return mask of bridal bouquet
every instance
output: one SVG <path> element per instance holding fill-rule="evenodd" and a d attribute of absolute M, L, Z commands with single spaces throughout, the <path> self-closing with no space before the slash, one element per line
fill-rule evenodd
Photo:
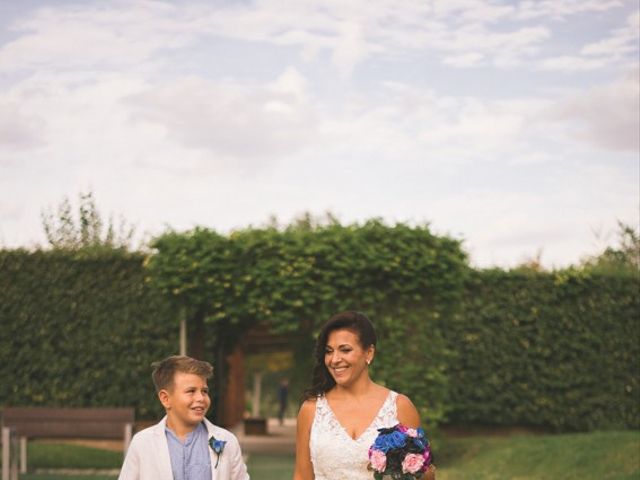
<path fill-rule="evenodd" d="M 416 429 L 408 428 L 400 423 L 393 427 L 378 429 L 378 436 L 369 450 L 370 469 L 374 470 L 374 480 L 381 480 L 388 478 L 395 480 L 414 480 L 422 477 L 432 462 L 432 457 L 429 442 L 425 435 L 424 430 L 420 427 Z"/>

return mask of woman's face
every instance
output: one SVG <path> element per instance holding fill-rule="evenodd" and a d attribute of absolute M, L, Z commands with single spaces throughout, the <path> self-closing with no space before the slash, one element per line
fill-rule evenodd
<path fill-rule="evenodd" d="M 340 329 L 330 332 L 325 349 L 324 361 L 327 368 L 334 379 L 337 385 L 346 386 L 350 385 L 361 377 L 362 373 L 367 371 L 367 363 L 373 359 L 374 353 L 374 346 L 369 346 L 366 350 L 362 346 L 358 334 L 350 330 L 344 329 Z"/>

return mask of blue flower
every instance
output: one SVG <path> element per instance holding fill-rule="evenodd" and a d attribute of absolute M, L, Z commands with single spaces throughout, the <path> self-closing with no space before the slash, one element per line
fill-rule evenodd
<path fill-rule="evenodd" d="M 211 436 L 209 440 L 208 441 L 209 445 L 213 451 L 217 454 L 217 458 L 216 463 L 214 468 L 217 468 L 219 462 L 220 456 L 222 453 L 227 442 L 225 441 L 220 440 L 216 440 L 214 436 Z"/>
<path fill-rule="evenodd" d="M 412 439 L 415 445 L 418 449 L 423 450 L 426 448 L 427 444 L 427 443 L 425 438 L 417 437 Z"/>
<path fill-rule="evenodd" d="M 373 446 L 375 449 L 383 451 L 385 454 L 390 450 L 394 449 L 403 448 L 406 444 L 406 440 L 407 436 L 399 431 L 394 431 L 387 434 L 380 434 L 376 439 Z"/>

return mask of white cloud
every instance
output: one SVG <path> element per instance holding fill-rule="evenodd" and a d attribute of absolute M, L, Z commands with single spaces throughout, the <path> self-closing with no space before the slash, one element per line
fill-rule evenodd
<path fill-rule="evenodd" d="M 472 99 L 467 101 L 456 111 L 454 120 L 424 131 L 422 136 L 427 143 L 438 145 L 457 145 L 463 148 L 472 148 L 476 153 L 506 149 L 510 143 L 517 139 L 525 123 L 526 115 L 511 106 L 484 103 Z"/>
<path fill-rule="evenodd" d="M 582 56 L 572 55 L 565 55 L 563 56 L 544 58 L 537 63 L 537 68 L 541 70 L 572 72 L 586 72 L 601 69 L 611 62 L 606 58 L 590 58 Z"/>
<path fill-rule="evenodd" d="M 308 81 L 295 67 L 288 67 L 268 88 L 275 93 L 294 97 L 297 102 L 306 103 L 307 89 Z"/>
<path fill-rule="evenodd" d="M 640 117 L 639 113 L 640 97 L 640 74 L 638 69 L 619 81 L 608 85 L 593 88 L 575 97 L 562 102 L 551 110 L 549 114 L 550 119 L 570 122 L 566 127 L 577 140 L 589 142 L 601 148 L 619 150 L 640 151 Z"/>
<path fill-rule="evenodd" d="M 129 99 L 129 103 L 134 111 L 133 120 L 162 126 L 168 138 L 174 139 L 188 148 L 204 149 L 212 155 L 213 162 L 237 162 L 259 168 L 261 162 L 295 152 L 314 139 L 316 124 L 315 113 L 305 96 L 305 80 L 295 69 L 289 68 L 270 86 L 245 86 L 228 82 L 213 82 L 197 77 L 183 77 L 162 85 L 151 87 Z"/>
<path fill-rule="evenodd" d="M 540 59 L 537 63 L 537 69 L 567 72 L 585 72 L 598 69 L 602 69 L 607 66 L 615 64 L 624 65 L 630 61 L 637 65 L 638 43 L 640 36 L 640 12 L 635 12 L 627 17 L 626 24 L 621 28 L 614 29 L 606 38 L 586 44 L 575 54 L 556 56 Z"/>
<path fill-rule="evenodd" d="M 363 31 L 361 24 L 353 21 L 341 22 L 339 29 L 339 39 L 333 53 L 332 60 L 342 72 L 346 74 L 350 74 L 352 69 L 367 56 L 367 44 L 365 40 Z"/>
<path fill-rule="evenodd" d="M 13 72 L 28 69 L 40 69 L 54 67 L 60 69 L 134 67 L 141 62 L 148 60 L 152 53 L 160 48 L 169 49 L 186 45 L 192 38 L 188 23 L 182 24 L 173 17 L 178 11 L 180 15 L 185 15 L 183 10 L 162 2 L 117 2 L 106 7 L 93 4 L 39 9 L 32 16 L 20 21 L 11 28 L 19 35 L 0 49 L 0 71 Z"/>
<path fill-rule="evenodd" d="M 619 2 L 584 1 L 524 2 L 512 5 L 477 0 L 435 1 L 430 2 L 412 1 L 401 5 L 387 0 L 374 2 L 331 2 L 264 0 L 251 4 L 174 4 L 166 2 L 117 2 L 109 5 L 81 4 L 59 8 L 44 8 L 13 26 L 18 37 L 0 48 L 0 71 L 11 72 L 54 65 L 60 68 L 140 69 L 159 67 L 153 63 L 162 50 L 190 48 L 211 36 L 248 42 L 266 42 L 277 46 L 296 47 L 307 61 L 317 60 L 319 52 L 328 51 L 335 68 L 347 76 L 357 66 L 377 55 L 392 58 L 426 53 L 448 65 L 466 68 L 488 64 L 500 68 L 527 66 L 525 62 L 539 54 L 541 46 L 553 36 L 550 27 L 542 23 L 549 17 L 565 17 L 595 10 L 607 10 L 620 6 Z M 629 37 L 633 32 L 632 18 L 628 27 L 611 39 L 585 46 L 586 53 L 611 49 L 623 41 L 630 48 Z M 568 58 L 542 60 L 542 68 L 560 68 L 571 63 Z M 529 19 L 528 23 L 519 23 L 522 18 Z"/>
<path fill-rule="evenodd" d="M 437 16 L 458 18 L 463 20 L 482 23 L 491 23 L 510 18 L 515 11 L 514 5 L 506 5 L 495 2 L 474 0 L 451 0 L 449 1 L 435 1 L 431 3 L 434 12 Z"/>
<path fill-rule="evenodd" d="M 345 118 L 335 130 L 349 133 L 345 135 L 346 139 L 360 138 L 369 145 L 375 145 L 376 152 L 387 151 L 392 152 L 402 151 L 408 144 L 413 149 L 425 152 L 432 158 L 447 158 L 452 162 L 464 162 L 488 156 L 504 157 L 502 161 L 512 161 L 512 156 L 526 153 L 530 157 L 531 143 L 542 134 L 538 119 L 548 106 L 548 101 L 534 99 L 490 100 L 477 97 L 459 97 L 440 95 L 436 92 L 421 90 L 397 83 L 387 83 L 384 102 L 379 102 L 374 109 L 358 109 Z"/>
<path fill-rule="evenodd" d="M 21 108 L 18 102 L 12 101 L 1 101 L 0 95 L 0 148 L 4 148 L 10 150 L 20 150 L 34 148 L 44 144 L 44 123 L 40 117 L 35 114 L 25 113 Z M 0 162 L 8 160 L 0 155 Z"/>
<path fill-rule="evenodd" d="M 547 17 L 552 19 L 559 20 L 582 13 L 601 12 L 622 7 L 624 2 L 616 0 L 562 0 L 527 0 L 518 3 L 518 17 L 525 19 Z"/>
<path fill-rule="evenodd" d="M 478 66 L 483 62 L 481 61 L 485 58 L 484 54 L 479 53 L 475 52 L 471 52 L 458 55 L 451 55 L 443 57 L 443 63 L 449 65 L 456 67 L 465 68 Z"/>
<path fill-rule="evenodd" d="M 640 35 L 640 12 L 635 12 L 627 18 L 626 24 L 623 28 L 615 29 L 608 38 L 584 46 L 581 53 L 587 56 L 598 56 L 616 60 L 630 55 L 637 54 Z"/>

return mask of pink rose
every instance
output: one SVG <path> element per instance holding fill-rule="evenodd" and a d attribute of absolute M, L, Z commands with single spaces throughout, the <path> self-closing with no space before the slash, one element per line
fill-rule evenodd
<path fill-rule="evenodd" d="M 371 465 L 376 472 L 383 472 L 386 467 L 386 457 L 385 453 L 379 450 L 375 449 L 371 449 L 369 452 L 369 457 Z"/>
<path fill-rule="evenodd" d="M 424 455 L 415 454 L 407 454 L 404 459 L 402 463 L 402 469 L 403 473 L 409 473 L 413 474 L 419 472 L 422 468 L 424 464 L 425 460 Z"/>

